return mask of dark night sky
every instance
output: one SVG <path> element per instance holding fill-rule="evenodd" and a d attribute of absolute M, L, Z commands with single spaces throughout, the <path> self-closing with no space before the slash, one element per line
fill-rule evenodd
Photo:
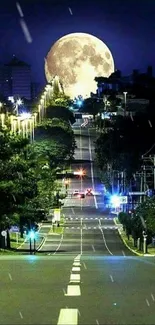
<path fill-rule="evenodd" d="M 33 43 L 27 43 L 19 22 L 19 14 L 16 7 L 16 1 L 12 0 L 5 0 L 0 2 L 0 62 L 7 62 L 14 53 L 19 59 L 24 60 L 32 65 L 33 77 L 34 81 L 44 82 L 44 58 L 52 45 L 55 41 L 66 34 L 74 32 L 84 32 L 92 34 L 105 42 L 112 52 L 114 59 L 116 68 L 122 70 L 123 74 L 130 74 L 131 70 L 135 68 L 139 69 L 144 72 L 148 65 L 152 65 L 155 70 L 155 1 L 151 0 L 70 0 L 19 0 L 24 16 L 26 22 L 33 39 Z M 72 9 L 73 15 L 70 14 L 68 7 Z"/>

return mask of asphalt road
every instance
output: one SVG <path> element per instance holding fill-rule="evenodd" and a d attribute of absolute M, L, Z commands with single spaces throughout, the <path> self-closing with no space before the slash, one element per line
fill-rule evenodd
<path fill-rule="evenodd" d="M 119 324 L 130 325 L 139 324 L 151 325 L 155 324 L 155 258 L 134 256 L 124 245 L 121 240 L 113 220 L 114 216 L 109 214 L 105 209 L 102 196 L 82 198 L 66 198 L 63 210 L 65 217 L 64 231 L 62 235 L 52 233 L 50 223 L 42 226 L 39 233 L 46 238 L 39 252 L 45 252 L 46 256 L 42 254 L 35 256 L 0 256 L 1 297 L 0 302 L 0 324 L 39 324 L 62 325 L 88 325 Z M 97 176 L 97 170 L 91 161 L 93 156 L 93 138 L 89 137 L 88 130 L 76 130 L 77 149 L 75 157 L 79 161 L 71 168 L 78 169 L 82 167 L 86 169 L 86 175 L 82 183 L 82 191 L 89 186 L 101 192 L 102 188 Z M 71 181 L 70 188 L 71 193 L 74 189 L 81 189 L 81 182 L 78 178 Z"/>
<path fill-rule="evenodd" d="M 65 325 L 69 324 L 73 325 L 78 324 L 84 325 L 91 324 L 95 325 L 112 324 L 143 324 L 148 325 L 154 324 L 155 316 L 155 282 L 154 278 L 155 270 L 155 260 L 152 258 L 142 258 L 130 256 L 127 257 L 121 256 L 82 255 L 82 258 L 76 254 L 72 255 L 59 254 L 52 256 L 0 256 L 0 270 L 1 288 L 0 311 L 0 324 L 36 324 Z"/>
<path fill-rule="evenodd" d="M 107 256 L 111 255 L 122 256 L 128 256 L 134 254 L 126 248 L 121 240 L 116 226 L 113 221 L 114 215 L 111 215 L 106 211 L 103 200 L 103 187 L 99 180 L 97 170 L 94 164 L 94 130 L 84 128 L 76 129 L 74 130 L 77 147 L 75 153 L 75 163 L 70 167 L 74 171 L 78 171 L 81 167 L 85 172 L 85 176 L 81 178 L 78 176 L 71 180 L 69 189 L 68 190 L 69 195 L 65 200 L 63 211 L 65 218 L 64 233 L 61 235 L 52 234 L 50 223 L 48 229 L 46 224 L 40 231 L 41 233 L 45 234 L 45 240 L 39 251 L 46 252 L 53 254 L 63 253 L 68 254 L 75 254 L 75 252 L 82 254 L 99 255 L 103 255 Z M 102 193 L 101 195 L 93 196 L 87 196 L 83 199 L 70 195 L 77 189 L 83 193 L 88 188 L 92 188 L 95 192 Z"/>

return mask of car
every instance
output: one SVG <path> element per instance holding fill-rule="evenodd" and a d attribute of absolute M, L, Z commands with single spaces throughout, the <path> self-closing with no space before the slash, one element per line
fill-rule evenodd
<path fill-rule="evenodd" d="M 74 190 L 73 193 L 74 197 L 75 196 L 79 195 L 79 190 Z"/>
<path fill-rule="evenodd" d="M 79 193 L 78 196 L 78 198 L 82 198 L 80 199 L 85 198 L 85 193 Z"/>

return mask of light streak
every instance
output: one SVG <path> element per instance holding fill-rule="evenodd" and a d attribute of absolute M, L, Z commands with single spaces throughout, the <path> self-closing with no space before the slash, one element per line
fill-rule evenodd
<path fill-rule="evenodd" d="M 32 43 L 32 38 L 29 31 L 27 26 L 25 20 L 21 18 L 20 20 L 20 24 L 26 39 L 28 43 Z"/>

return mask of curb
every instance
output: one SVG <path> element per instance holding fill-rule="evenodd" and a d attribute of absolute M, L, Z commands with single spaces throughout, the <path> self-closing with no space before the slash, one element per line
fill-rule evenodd
<path fill-rule="evenodd" d="M 137 252 L 130 248 L 130 247 L 122 237 L 120 229 L 118 228 L 118 231 L 122 241 L 123 241 L 124 244 L 130 251 L 139 256 L 144 256 L 146 255 Z M 118 226 L 120 224 L 116 222 L 116 218 L 113 219 L 116 226 L 117 225 Z"/>

